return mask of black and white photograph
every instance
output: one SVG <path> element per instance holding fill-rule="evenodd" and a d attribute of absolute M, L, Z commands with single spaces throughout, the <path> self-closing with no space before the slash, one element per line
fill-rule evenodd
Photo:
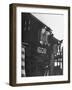
<path fill-rule="evenodd" d="M 64 27 L 63 24 L 64 20 L 64 16 L 60 14 L 41 14 L 37 13 L 39 14 L 25 13 L 21 13 L 22 26 L 22 30 L 21 35 L 22 33 L 21 37 L 22 35 L 21 42 L 22 43 L 21 50 L 22 48 L 21 57 L 22 55 L 21 61 L 22 59 L 21 64 L 21 76 L 24 77 L 41 76 L 48 76 L 63 75 L 63 45 L 62 47 L 63 43 L 63 31 Z M 53 30 L 55 34 L 59 34 L 55 36 L 53 33 Z M 51 23 L 52 21 L 52 25 L 48 25 Z M 53 29 L 54 26 L 54 31 Z"/>
<path fill-rule="evenodd" d="M 13 18 L 11 18 L 11 33 L 9 34 L 13 35 L 11 37 L 11 45 L 10 44 L 11 48 L 10 67 L 10 79 L 11 85 L 37 85 L 50 84 L 65 83 L 69 83 L 70 81 L 70 7 L 60 6 L 56 6 L 36 5 L 18 4 L 12 4 L 11 7 L 11 14 L 9 15 L 13 15 Z M 13 63 L 13 67 L 12 65 Z"/>

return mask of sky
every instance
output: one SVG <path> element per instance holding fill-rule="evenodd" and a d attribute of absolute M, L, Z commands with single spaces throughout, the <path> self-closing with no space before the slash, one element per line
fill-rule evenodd
<path fill-rule="evenodd" d="M 45 13 L 41 14 L 43 13 L 39 14 L 41 13 L 35 13 L 31 14 L 33 15 L 46 25 L 52 29 L 52 32 L 57 39 L 62 40 L 64 35 L 63 36 L 64 32 L 64 15 L 62 14 L 53 14 L 49 13 L 43 14 Z"/>

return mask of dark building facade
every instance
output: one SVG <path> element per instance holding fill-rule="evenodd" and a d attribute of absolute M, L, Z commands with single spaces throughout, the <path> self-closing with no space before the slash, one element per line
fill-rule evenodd
<path fill-rule="evenodd" d="M 53 35 L 51 28 L 50 28 L 43 23 L 34 16 L 32 14 L 28 13 L 22 13 L 22 23 L 21 21 L 22 25 L 21 23 L 22 27 L 22 38 L 21 36 L 22 42 L 22 66 L 21 64 L 22 73 L 21 75 L 22 77 L 27 76 L 27 77 L 34 76 L 44 76 L 59 75 L 63 75 L 63 47 L 61 47 L 62 41 L 61 39 L 61 41 L 55 38 Z"/>

